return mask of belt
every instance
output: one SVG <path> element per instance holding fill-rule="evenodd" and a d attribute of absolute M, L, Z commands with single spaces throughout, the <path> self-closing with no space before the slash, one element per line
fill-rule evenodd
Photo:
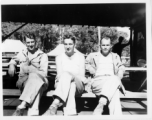
<path fill-rule="evenodd" d="M 102 75 L 98 75 L 93 78 L 95 78 L 103 76 L 112 76 L 109 74 L 104 74 Z"/>

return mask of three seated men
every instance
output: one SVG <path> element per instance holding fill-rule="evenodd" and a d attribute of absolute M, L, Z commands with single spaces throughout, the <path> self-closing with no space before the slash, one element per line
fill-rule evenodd
<path fill-rule="evenodd" d="M 114 110 L 119 114 L 121 114 L 120 97 L 117 95 L 120 87 L 125 94 L 125 90 L 121 82 L 123 75 L 124 71 L 124 67 L 121 63 L 120 58 L 116 53 L 111 52 L 112 47 L 112 43 L 111 38 L 107 36 L 102 37 L 100 43 L 100 52 L 91 53 L 87 56 L 86 61 L 86 67 L 85 64 L 85 59 L 83 54 L 75 50 L 74 51 L 76 40 L 74 36 L 70 34 L 64 35 L 64 44 L 65 52 L 64 52 L 56 57 L 57 74 L 55 82 L 55 90 L 53 96 L 54 99 L 52 103 L 49 108 L 43 115 L 56 115 L 58 107 L 63 106 L 64 115 L 77 115 L 75 99 L 75 94 L 82 94 L 88 81 L 85 77 L 85 69 L 87 70 L 94 76 L 91 84 L 91 88 L 93 92 L 99 99 L 99 103 L 95 109 L 92 115 L 102 115 L 104 106 L 108 104 L 110 107 L 110 103 L 116 103 L 112 102 L 116 97 L 118 107 L 116 106 L 111 107 L 110 114 L 115 114 Z M 14 66 L 18 60 L 20 62 L 24 65 L 21 65 L 20 70 L 19 79 L 17 83 L 19 87 L 24 86 L 22 89 L 22 93 L 19 99 L 22 100 L 22 104 L 18 106 L 16 111 L 15 111 L 14 115 L 23 115 L 22 110 L 26 108 L 27 103 L 33 110 L 37 111 L 33 114 L 38 116 L 38 107 L 39 100 L 38 97 L 42 96 L 39 95 L 40 91 L 44 91 L 44 87 L 48 85 L 48 82 L 46 78 L 47 74 L 47 70 L 48 60 L 47 56 L 43 52 L 39 50 L 34 47 L 35 43 L 34 38 L 30 38 L 26 37 L 27 52 L 22 52 L 22 57 L 17 57 L 10 62 L 10 69 L 9 72 L 11 76 L 14 73 Z M 30 113 L 29 115 L 34 115 Z M 22 81 L 22 84 L 19 82 Z M 13 68 L 11 68 L 12 64 Z"/>

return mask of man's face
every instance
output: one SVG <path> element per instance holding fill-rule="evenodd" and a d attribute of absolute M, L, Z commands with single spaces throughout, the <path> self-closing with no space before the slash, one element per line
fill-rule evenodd
<path fill-rule="evenodd" d="M 35 48 L 35 40 L 34 39 L 26 38 L 26 44 L 27 48 L 29 51 L 33 51 Z"/>
<path fill-rule="evenodd" d="M 102 54 L 105 56 L 107 56 L 108 55 L 110 51 L 112 46 L 111 43 L 110 39 L 106 39 L 104 37 L 101 41 L 101 46 L 100 44 Z"/>
<path fill-rule="evenodd" d="M 65 39 L 64 42 L 65 51 L 68 55 L 72 55 L 74 53 L 74 49 L 75 45 L 73 41 L 74 40 L 69 39 Z"/>

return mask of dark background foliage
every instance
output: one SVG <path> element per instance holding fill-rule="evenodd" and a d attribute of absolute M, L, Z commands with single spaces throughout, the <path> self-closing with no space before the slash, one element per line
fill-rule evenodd
<path fill-rule="evenodd" d="M 64 25 L 40 24 L 30 23 L 28 24 L 19 30 L 9 37 L 9 39 L 14 39 L 21 40 L 24 44 L 25 40 L 24 37 L 24 33 L 28 32 L 32 32 L 36 35 L 37 45 L 40 49 L 47 53 L 54 49 L 58 44 L 63 42 L 63 36 L 66 32 L 70 32 L 74 34 L 77 40 L 76 44 L 76 48 L 81 52 L 85 54 L 90 54 L 88 53 L 98 51 L 99 46 L 98 39 L 98 31 L 97 27 L 92 26 L 88 26 L 72 25 L 73 26 L 67 25 L 64 26 Z M 126 37 L 128 37 L 128 35 L 127 33 L 122 31 L 118 31 L 116 27 L 101 27 L 101 39 L 105 34 L 111 37 L 112 39 L 113 44 L 117 43 L 120 36 L 122 36 L 125 38 L 123 42 L 123 44 L 127 43 Z M 22 25 L 23 23 L 6 22 L 2 22 L 2 37 L 4 37 L 9 34 L 16 29 Z M 126 56 L 129 57 L 130 55 L 130 47 L 128 46 L 126 47 L 125 47 L 122 53 L 122 56 Z"/>

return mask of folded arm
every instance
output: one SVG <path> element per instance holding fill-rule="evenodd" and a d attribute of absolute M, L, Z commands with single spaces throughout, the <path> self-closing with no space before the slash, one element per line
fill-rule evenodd
<path fill-rule="evenodd" d="M 61 56 L 57 56 L 55 60 L 56 64 L 57 75 L 56 78 L 60 78 L 59 77 L 62 73 L 63 72 L 61 60 Z"/>
<path fill-rule="evenodd" d="M 11 59 L 11 60 L 8 65 L 9 65 L 8 73 L 12 78 L 16 72 L 16 68 L 15 68 L 18 63 L 20 62 L 21 52 L 19 53 Z"/>
<path fill-rule="evenodd" d="M 41 57 L 40 62 L 40 67 L 36 69 L 32 69 L 33 66 L 31 65 L 32 66 L 28 66 L 28 72 L 30 73 L 35 72 L 39 74 L 44 77 L 46 77 L 48 72 L 48 56 L 45 54 L 44 53 Z"/>

